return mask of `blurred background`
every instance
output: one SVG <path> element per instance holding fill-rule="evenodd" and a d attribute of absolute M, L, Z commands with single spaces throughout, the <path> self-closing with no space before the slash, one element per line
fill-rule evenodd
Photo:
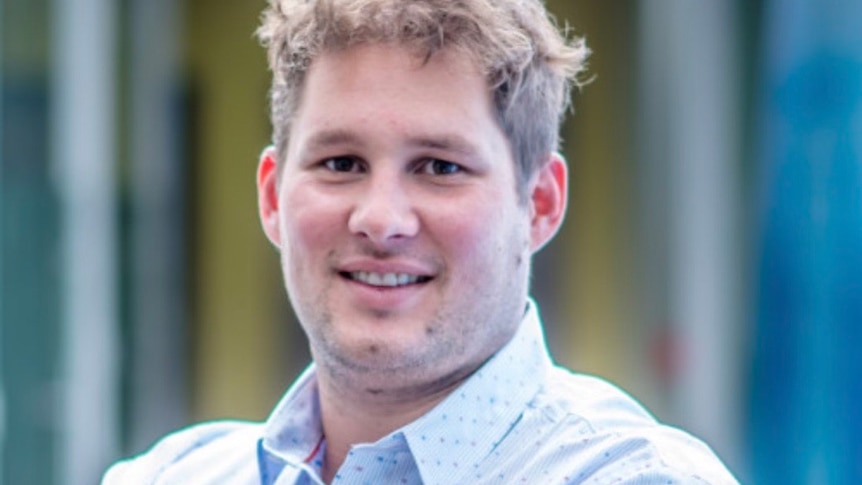
<path fill-rule="evenodd" d="M 592 46 L 592 83 L 575 96 L 575 113 L 564 127 L 565 152 L 571 167 L 570 213 L 560 236 L 537 257 L 534 292 L 542 307 L 552 350 L 558 361 L 580 371 L 602 375 L 632 392 L 663 420 L 689 429 L 709 442 L 745 484 L 862 484 L 862 164 L 862 3 L 855 0 L 616 0 L 547 0 L 549 8 Z M 2 0 L 0 7 L 0 229 L 0 484 L 93 484 L 111 461 L 143 450 L 165 432 L 195 421 L 228 417 L 262 420 L 309 358 L 284 293 L 276 254 L 258 227 L 254 180 L 257 157 L 270 135 L 266 100 L 269 78 L 263 51 L 252 38 L 264 0 Z"/>

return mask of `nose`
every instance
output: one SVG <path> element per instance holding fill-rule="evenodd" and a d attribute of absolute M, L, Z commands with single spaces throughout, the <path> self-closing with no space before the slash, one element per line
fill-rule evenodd
<path fill-rule="evenodd" d="M 370 240 L 374 244 L 381 245 L 398 241 L 415 236 L 419 229 L 419 219 L 415 211 L 414 202 L 404 186 L 404 182 L 395 174 L 378 174 L 371 177 L 364 190 L 359 194 L 359 198 L 350 214 L 348 226 L 351 233 Z"/>

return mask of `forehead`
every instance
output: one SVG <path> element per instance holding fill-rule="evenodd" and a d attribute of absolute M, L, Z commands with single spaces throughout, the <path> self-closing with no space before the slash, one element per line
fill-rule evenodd
<path fill-rule="evenodd" d="M 451 140 L 468 139 L 481 150 L 492 148 L 482 145 L 502 143 L 508 149 L 508 143 L 499 125 L 493 108 L 492 93 L 485 76 L 468 55 L 453 49 L 441 50 L 426 60 L 407 48 L 389 44 L 371 44 L 323 52 L 311 64 L 306 76 L 291 129 L 291 142 L 319 138 L 321 132 L 338 134 L 327 138 L 362 138 L 363 131 L 382 126 L 390 134 L 408 134 L 412 137 L 430 140 L 441 138 Z"/>
<path fill-rule="evenodd" d="M 458 97 L 459 92 L 469 91 L 470 95 L 491 102 L 491 90 L 485 77 L 469 55 L 453 48 L 438 51 L 429 56 L 422 56 L 415 49 L 388 43 L 384 44 L 362 44 L 343 49 L 325 50 L 314 59 L 309 67 L 300 96 L 300 108 L 306 99 L 324 89 L 328 95 L 339 95 L 383 93 L 394 97 L 392 101 L 400 101 L 407 96 L 421 99 L 432 96 L 441 102 Z"/>

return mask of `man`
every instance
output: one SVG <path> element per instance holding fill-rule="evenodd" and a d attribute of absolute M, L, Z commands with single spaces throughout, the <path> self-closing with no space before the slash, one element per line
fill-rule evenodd
<path fill-rule="evenodd" d="M 309 341 L 314 364 L 295 382 L 264 424 L 207 423 L 172 434 L 142 456 L 111 468 L 104 484 L 296 484 L 319 483 L 371 484 L 578 483 L 736 483 L 707 446 L 681 431 L 660 425 L 627 395 L 600 380 L 555 367 L 546 352 L 537 306 L 527 297 L 531 256 L 554 236 L 565 214 L 567 173 L 564 160 L 555 152 L 560 118 L 567 105 L 569 86 L 582 70 L 588 50 L 580 39 L 570 43 L 558 33 L 539 0 L 271 0 L 260 30 L 274 75 L 272 98 L 274 146 L 263 151 L 257 173 L 260 215 L 266 235 L 279 250 L 288 295 Z"/>

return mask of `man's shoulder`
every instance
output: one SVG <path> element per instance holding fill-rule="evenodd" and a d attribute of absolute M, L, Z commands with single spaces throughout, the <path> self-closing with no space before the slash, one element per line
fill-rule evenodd
<path fill-rule="evenodd" d="M 703 441 L 684 431 L 657 421 L 643 406 L 623 390 L 601 378 L 575 373 L 562 368 L 555 368 L 552 377 L 536 403 L 546 419 L 552 422 L 550 435 L 555 435 L 558 453 L 567 451 L 586 461 L 575 469 L 591 474 L 590 479 L 598 483 L 605 479 L 647 479 L 650 484 L 660 477 L 673 482 L 718 484 L 737 483 L 721 461 Z"/>
<path fill-rule="evenodd" d="M 622 389 L 602 378 L 573 372 L 561 367 L 554 367 L 544 389 L 540 394 L 540 398 L 547 406 L 564 415 L 575 415 L 587 422 L 593 431 L 599 432 L 605 429 L 618 429 L 631 427 L 650 426 L 657 424 L 655 418 L 635 399 Z"/>
<path fill-rule="evenodd" d="M 237 421 L 213 421 L 193 425 L 171 433 L 158 440 L 150 449 L 134 457 L 116 463 L 106 472 L 102 480 L 102 485 L 133 484 L 153 484 L 160 483 L 169 475 L 200 472 L 199 466 L 206 466 L 219 463 L 227 467 L 255 465 L 256 442 L 260 437 L 262 424 L 258 423 Z"/>

